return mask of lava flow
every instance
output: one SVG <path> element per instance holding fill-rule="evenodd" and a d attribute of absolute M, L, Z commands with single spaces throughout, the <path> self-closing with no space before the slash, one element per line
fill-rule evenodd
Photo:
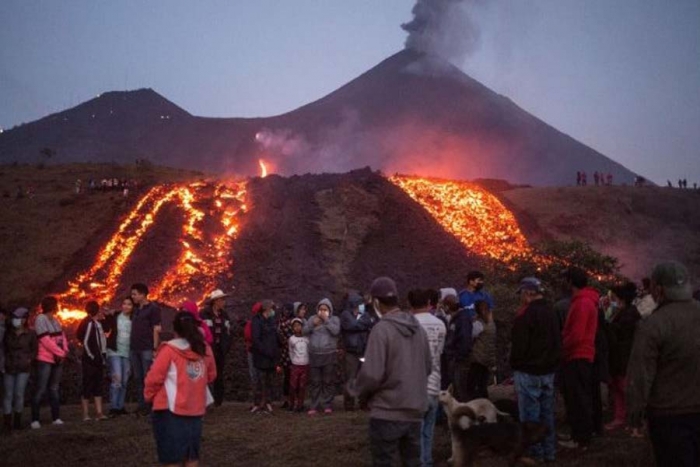
<path fill-rule="evenodd" d="M 438 180 L 408 176 L 396 175 L 388 179 L 405 192 L 431 214 L 434 219 L 448 232 L 455 236 L 470 251 L 507 263 L 519 256 L 531 255 L 531 249 L 526 239 L 522 233 L 514 216 L 498 199 L 486 190 L 476 185 L 467 182 Z"/>
<path fill-rule="evenodd" d="M 165 273 L 157 284 L 151 287 L 150 297 L 166 303 L 176 303 L 180 300 L 201 295 L 215 286 L 217 276 L 229 270 L 232 244 L 238 233 L 240 214 L 245 211 L 246 181 L 241 181 L 228 186 L 197 183 L 169 186 L 157 186 L 146 193 L 122 222 L 117 230 L 98 254 L 95 263 L 87 270 L 69 282 L 67 291 L 59 295 L 61 307 L 58 317 L 65 322 L 81 319 L 86 315 L 82 310 L 87 300 L 95 300 L 101 303 L 112 303 L 122 279 L 122 274 L 136 248 L 143 240 L 144 235 L 153 225 L 162 207 L 168 203 L 174 203 L 185 214 L 185 222 L 178 234 L 181 252 L 175 266 Z M 202 206 L 211 203 L 211 207 L 206 213 Z M 207 229 L 202 228 L 207 222 Z"/>

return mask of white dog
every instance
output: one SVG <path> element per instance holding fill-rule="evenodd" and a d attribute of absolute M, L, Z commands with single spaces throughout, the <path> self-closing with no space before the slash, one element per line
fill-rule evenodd
<path fill-rule="evenodd" d="M 446 413 L 451 434 L 452 450 L 452 457 L 447 461 L 458 467 L 464 464 L 464 448 L 459 437 L 455 431 L 457 429 L 467 430 L 471 427 L 484 423 L 496 423 L 499 416 L 509 417 L 509 414 L 499 411 L 491 401 L 483 398 L 477 399 L 464 403 L 457 401 L 452 394 L 452 387 L 451 384 L 447 391 L 441 391 L 438 398 Z M 453 425 L 458 425 L 458 427 L 453 428 Z"/>

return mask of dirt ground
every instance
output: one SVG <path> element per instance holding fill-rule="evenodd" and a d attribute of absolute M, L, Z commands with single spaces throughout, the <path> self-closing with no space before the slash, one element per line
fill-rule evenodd
<path fill-rule="evenodd" d="M 271 415 L 249 414 L 247 404 L 228 402 L 205 416 L 202 446 L 202 466 L 268 467 L 298 467 L 315 466 L 356 467 L 371 465 L 367 429 L 368 417 L 365 412 L 342 412 L 342 401 L 339 397 L 335 402 L 336 411 L 333 415 L 310 418 L 304 414 L 291 413 L 278 409 Z M 59 427 L 46 425 L 39 430 L 26 429 L 7 438 L 0 438 L 0 463 L 6 467 L 34 465 L 46 465 L 66 467 L 121 467 L 157 465 L 155 446 L 150 426 L 146 420 L 131 414 L 102 422 L 82 422 L 79 406 L 71 405 L 62 408 L 62 415 L 66 425 Z M 559 452 L 555 465 L 576 467 L 611 466 L 619 467 L 654 466 L 649 441 L 632 439 L 623 432 L 616 432 L 594 440 L 589 451 L 583 453 Z M 438 426 L 435 433 L 434 448 L 435 466 L 445 466 L 450 453 L 449 433 L 446 426 Z M 486 452 L 479 459 L 478 465 L 487 467 L 506 466 L 506 459 Z M 43 417 L 48 418 L 48 408 L 44 408 Z"/>

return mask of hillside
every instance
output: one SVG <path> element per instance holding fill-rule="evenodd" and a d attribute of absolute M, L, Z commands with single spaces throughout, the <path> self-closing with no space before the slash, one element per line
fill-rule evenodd
<path fill-rule="evenodd" d="M 277 173 L 285 175 L 328 172 L 345 172 L 369 165 L 389 173 L 400 172 L 463 179 L 494 178 L 535 185 L 561 186 L 571 184 L 578 170 L 611 172 L 617 182 L 632 184 L 635 174 L 619 164 L 550 126 L 441 59 L 405 50 L 392 56 L 327 96 L 282 115 L 256 119 L 196 117 L 149 89 L 126 92 L 108 92 L 75 107 L 17 127 L 0 134 L 0 163 L 44 161 L 48 163 L 89 162 L 133 163 L 135 159 L 144 158 L 158 164 L 184 168 L 241 174 L 257 174 L 257 160 L 262 157 L 274 164 Z M 45 147 L 53 151 L 51 158 L 40 155 Z"/>

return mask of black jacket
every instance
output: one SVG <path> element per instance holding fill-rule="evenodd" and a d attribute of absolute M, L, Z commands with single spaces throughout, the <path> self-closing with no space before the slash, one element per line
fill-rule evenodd
<path fill-rule="evenodd" d="M 17 335 L 14 330 L 9 328 L 4 338 L 5 364 L 5 371 L 7 374 L 30 373 L 32 362 L 36 358 L 38 346 L 38 341 L 36 335 L 31 329 Z"/>
<path fill-rule="evenodd" d="M 514 319 L 512 328 L 510 365 L 513 370 L 535 375 L 542 375 L 554 373 L 558 366 L 561 356 L 561 334 L 559 326 L 559 319 L 550 304 L 545 299 L 536 299 L 529 304 L 523 313 Z"/>
<path fill-rule="evenodd" d="M 374 323 L 372 319 L 368 313 L 364 313 L 356 317 L 351 310 L 347 309 L 341 314 L 341 331 L 343 343 L 346 352 L 357 355 L 362 356 L 364 353 L 369 333 Z"/>
<path fill-rule="evenodd" d="M 635 306 L 621 310 L 612 320 L 608 326 L 609 348 L 609 368 L 610 376 L 625 376 L 631 352 L 637 325 L 641 317 Z"/>
<path fill-rule="evenodd" d="M 76 336 L 83 347 L 83 356 L 82 358 L 83 364 L 88 364 L 96 366 L 101 366 L 105 364 L 106 340 L 101 325 L 88 316 L 79 324 Z M 101 347 L 103 343 L 102 339 L 105 339 L 105 348 Z"/>
<path fill-rule="evenodd" d="M 232 343 L 232 322 L 229 315 L 225 310 L 221 310 L 221 316 L 223 320 L 223 325 L 219 344 L 213 343 L 212 347 L 216 350 L 228 351 Z M 214 338 L 216 338 L 214 324 L 214 319 L 215 315 L 210 305 L 201 311 L 200 314 L 201 319 L 208 325 Z"/>
<path fill-rule="evenodd" d="M 274 320 L 271 318 L 265 319 L 261 313 L 257 313 L 252 319 L 251 329 L 252 333 L 252 345 L 251 349 L 255 368 L 262 370 L 273 370 L 278 363 L 279 355 L 279 350 L 277 330 Z"/>
<path fill-rule="evenodd" d="M 118 318 L 118 316 L 123 312 L 119 311 L 112 314 L 106 315 L 104 320 L 101 323 L 105 334 L 107 338 L 107 348 L 113 351 L 117 352 Z M 129 316 L 130 321 L 132 316 Z"/>
<path fill-rule="evenodd" d="M 468 361 L 470 357 L 473 344 L 472 333 L 473 326 L 468 309 L 464 308 L 456 313 L 451 320 L 447 332 L 445 347 L 445 352 L 449 359 L 455 361 Z"/>

